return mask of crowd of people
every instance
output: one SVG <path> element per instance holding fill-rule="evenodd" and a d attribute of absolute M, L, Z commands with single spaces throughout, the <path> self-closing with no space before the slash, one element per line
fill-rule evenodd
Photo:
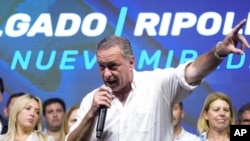
<path fill-rule="evenodd" d="M 76 112 L 80 105 L 75 105 L 71 107 L 66 112 L 66 104 L 62 99 L 58 98 L 51 98 L 47 99 L 42 103 L 41 99 L 32 94 L 21 92 L 11 94 L 7 100 L 6 105 L 3 111 L 4 115 L 0 115 L 0 141 L 64 141 L 67 133 L 69 129 L 76 120 Z M 2 102 L 2 98 L 4 91 L 4 83 L 2 78 L 0 76 L 0 98 Z M 42 119 L 44 119 L 44 127 Z"/>
<path fill-rule="evenodd" d="M 4 112 L 5 116 L 0 116 L 1 123 L 0 130 L 2 134 L 0 137 L 0 141 L 80 141 L 84 140 L 89 141 L 117 141 L 121 140 L 130 141 L 188 141 L 229 141 L 230 137 L 230 133 L 229 126 L 235 124 L 250 124 L 250 104 L 248 103 L 240 108 L 238 114 L 237 122 L 230 97 L 222 92 L 214 92 L 208 95 L 204 102 L 197 124 L 197 135 L 189 132 L 182 127 L 181 122 L 185 115 L 182 101 L 196 88 L 202 83 L 204 78 L 217 68 L 227 55 L 231 53 L 239 54 L 243 54 L 245 49 L 250 47 L 245 37 L 237 32 L 246 24 L 246 19 L 244 19 L 238 24 L 213 48 L 196 59 L 182 64 L 175 68 L 156 69 L 151 71 L 143 71 L 139 72 L 134 69 L 135 60 L 130 42 L 125 38 L 118 36 L 108 36 L 99 42 L 96 53 L 97 61 L 102 79 L 104 84 L 87 94 L 79 104 L 72 106 L 67 111 L 65 103 L 61 98 L 50 98 L 42 102 L 39 97 L 31 94 L 21 92 L 16 94 L 12 94 L 7 102 Z M 96 137 L 96 125 L 100 107 L 104 107 L 108 109 L 105 121 L 105 127 L 100 139 Z M 2 101 L 2 95 L 4 91 L 3 79 L 0 86 L 1 94 L 0 98 Z M 43 116 L 46 124 L 42 127 L 42 118 Z M 241 48 L 237 48 L 237 44 L 241 44 Z"/>

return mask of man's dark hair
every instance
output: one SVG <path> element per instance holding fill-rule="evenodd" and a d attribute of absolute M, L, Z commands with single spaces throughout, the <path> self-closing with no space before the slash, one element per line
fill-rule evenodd
<path fill-rule="evenodd" d="M 50 98 L 48 99 L 43 102 L 43 115 L 46 115 L 46 108 L 47 106 L 52 104 L 54 103 L 58 103 L 62 106 L 64 113 L 66 110 L 65 102 L 61 99 L 59 98 Z"/>
<path fill-rule="evenodd" d="M 240 108 L 238 112 L 238 122 L 241 122 L 242 120 L 242 114 L 246 111 L 250 111 L 250 102 L 243 104 Z"/>
<path fill-rule="evenodd" d="M 102 49 L 106 49 L 117 45 L 119 46 L 122 52 L 123 57 L 127 59 L 129 59 L 132 55 L 133 57 L 133 53 L 131 45 L 129 40 L 125 38 L 124 37 L 111 35 L 106 37 L 98 43 L 97 50 L 97 51 Z"/>
<path fill-rule="evenodd" d="M 21 96 L 25 94 L 24 92 L 17 92 L 19 93 L 14 93 L 10 95 L 9 99 L 7 100 L 6 107 L 9 107 L 10 103 L 13 98 L 16 98 Z"/>
<path fill-rule="evenodd" d="M 4 83 L 2 78 L 0 76 L 0 91 L 3 95 L 4 89 Z"/>

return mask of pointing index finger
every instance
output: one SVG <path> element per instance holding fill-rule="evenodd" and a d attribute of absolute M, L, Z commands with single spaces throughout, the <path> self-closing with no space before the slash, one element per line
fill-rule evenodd
<path fill-rule="evenodd" d="M 239 30 L 245 25 L 246 21 L 246 19 L 244 19 L 234 27 L 232 31 L 234 35 L 237 35 Z"/>

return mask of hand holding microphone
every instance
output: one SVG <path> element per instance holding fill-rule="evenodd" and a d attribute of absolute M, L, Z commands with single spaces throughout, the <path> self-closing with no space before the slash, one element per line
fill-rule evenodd
<path fill-rule="evenodd" d="M 97 138 L 101 138 L 105 123 L 106 115 L 107 111 L 107 107 L 103 105 L 101 105 L 99 109 L 99 115 L 96 128 L 96 136 Z M 112 93 L 112 89 L 108 87 L 104 87 L 103 89 L 111 95 Z"/>

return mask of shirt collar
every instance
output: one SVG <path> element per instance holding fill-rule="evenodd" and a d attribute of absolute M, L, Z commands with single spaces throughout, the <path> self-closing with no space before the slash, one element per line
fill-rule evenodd
<path fill-rule="evenodd" d="M 133 70 L 133 79 L 131 84 L 131 88 L 134 90 L 136 87 L 136 82 L 138 82 L 137 79 L 138 81 L 138 77 L 137 73 L 138 73 L 134 68 Z"/>

